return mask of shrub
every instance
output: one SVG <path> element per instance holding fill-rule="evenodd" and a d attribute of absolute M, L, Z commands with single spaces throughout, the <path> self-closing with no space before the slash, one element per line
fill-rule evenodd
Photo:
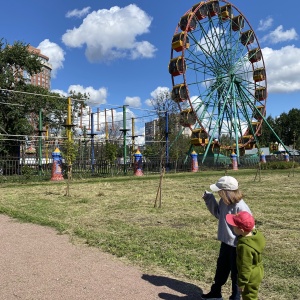
<path fill-rule="evenodd" d="M 289 162 L 283 161 L 273 161 L 262 164 L 261 163 L 261 168 L 265 170 L 270 169 L 289 169 L 293 167 L 293 163 L 295 168 L 299 167 L 299 163 L 298 162 L 294 162 L 290 161 Z"/>

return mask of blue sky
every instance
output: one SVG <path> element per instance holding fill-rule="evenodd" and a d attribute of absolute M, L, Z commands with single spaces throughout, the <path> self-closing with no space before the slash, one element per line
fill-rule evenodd
<path fill-rule="evenodd" d="M 0 36 L 11 44 L 15 41 L 22 41 L 40 49 L 48 56 L 53 67 L 52 90 L 68 95 L 68 90 L 73 90 L 90 93 L 90 105 L 95 113 L 97 108 L 104 109 L 115 108 L 117 114 L 121 115 L 122 109 L 117 107 L 127 104 L 133 116 L 142 118 L 142 121 L 148 121 L 150 112 L 149 100 L 161 89 L 172 89 L 171 77 L 168 71 L 171 49 L 171 40 L 180 19 L 197 1 L 183 0 L 164 0 L 160 1 L 140 0 L 133 1 L 121 0 L 102 1 L 98 0 L 53 0 L 49 1 L 27 0 L 16 0 L 1 2 Z M 287 112 L 292 108 L 300 108 L 300 43 L 299 39 L 300 29 L 299 15 L 295 3 L 289 2 L 285 6 L 282 1 L 234 0 L 230 2 L 237 7 L 250 23 L 255 32 L 263 52 L 267 72 L 268 86 L 267 115 L 277 116 L 283 112 Z"/>

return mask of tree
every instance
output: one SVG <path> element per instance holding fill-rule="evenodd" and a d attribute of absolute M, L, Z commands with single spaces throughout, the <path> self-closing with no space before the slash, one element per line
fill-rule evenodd
<path fill-rule="evenodd" d="M 31 75 L 38 74 L 43 68 L 41 61 L 37 55 L 28 51 L 28 45 L 20 42 L 15 42 L 12 46 L 4 43 L 2 38 L 0 41 L 0 88 L 0 132 L 6 135 L 6 141 L 0 144 L 0 153 L 12 156 L 19 157 L 20 140 L 25 140 L 25 136 L 36 135 L 39 121 L 39 112 L 42 111 L 44 121 L 43 126 L 46 124 L 50 127 L 53 133 L 58 134 L 65 122 L 67 110 L 67 100 L 60 95 L 49 91 L 41 87 L 32 85 L 25 82 L 23 75 L 24 70 Z M 71 91 L 71 95 L 75 100 L 73 102 L 73 109 L 77 111 L 83 102 L 76 100 L 87 99 L 86 95 L 77 94 Z"/>
<path fill-rule="evenodd" d="M 277 140 L 274 131 L 284 144 L 290 146 L 295 144 L 296 149 L 300 149 L 300 110 L 293 108 L 287 113 L 283 113 L 278 117 L 274 119 L 270 116 L 267 117 L 267 121 L 272 129 L 269 128 L 265 122 L 263 122 L 262 129 L 262 134 L 259 138 L 260 145 L 263 147 L 268 147 L 271 142 L 276 142 Z"/>
<path fill-rule="evenodd" d="M 156 111 L 158 119 L 158 125 L 159 131 L 155 138 L 156 143 L 151 146 L 152 147 L 147 146 L 148 150 L 146 152 L 147 154 L 154 153 L 164 155 L 166 144 L 165 145 L 167 135 L 170 148 L 169 156 L 177 159 L 181 156 L 186 154 L 188 150 L 189 146 L 187 142 L 187 138 L 181 134 L 182 132 L 182 128 L 179 123 L 179 108 L 177 104 L 171 98 L 171 94 L 166 88 L 165 90 L 161 90 L 155 94 L 154 98 L 151 99 L 151 103 Z M 168 114 L 168 126 L 166 126 L 166 111 Z M 159 143 L 159 141 L 164 141 L 163 143 Z M 168 128 L 168 132 L 166 132 L 166 128 Z"/>
<path fill-rule="evenodd" d="M 20 91 L 26 86 L 23 76 L 23 71 L 25 71 L 32 75 L 41 71 L 42 65 L 36 54 L 28 52 L 27 47 L 29 46 L 17 41 L 11 46 L 4 43 L 2 38 L 0 41 L 0 97 L 1 101 L 0 120 L 0 125 L 1 131 L 8 135 L 6 139 L 10 139 L 4 147 L 2 144 L 1 151 L 3 153 L 18 154 L 19 144 L 16 138 L 11 138 L 11 136 L 30 134 L 33 130 L 27 118 L 27 107 L 33 107 L 32 103 L 27 105 L 24 102 L 25 95 L 21 95 L 17 93 L 12 93 L 11 90 Z"/>
<path fill-rule="evenodd" d="M 300 109 L 293 108 L 287 113 L 282 113 L 279 117 L 275 119 L 275 128 L 277 129 L 282 140 L 285 145 L 293 145 L 294 143 L 294 138 L 296 139 L 295 144 L 296 148 L 300 148 L 299 138 L 300 134 Z"/>
<path fill-rule="evenodd" d="M 262 128 L 262 132 L 261 136 L 258 137 L 258 140 L 261 147 L 269 147 L 270 143 L 272 142 L 276 142 L 277 140 L 276 136 L 274 134 L 267 124 L 264 122 L 263 121 Z M 276 129 L 275 124 L 275 120 L 270 116 L 269 115 L 266 119 L 271 128 L 274 130 L 277 135 L 279 135 L 279 134 Z"/>
<path fill-rule="evenodd" d="M 28 46 L 21 42 L 16 42 L 11 46 L 3 42 L 3 39 L 0 39 L 0 83 L 2 89 L 12 89 L 17 86 L 24 85 L 25 83 L 23 75 L 23 71 L 28 72 L 31 76 L 40 72 L 42 68 L 42 64 L 37 55 L 28 51 Z"/>

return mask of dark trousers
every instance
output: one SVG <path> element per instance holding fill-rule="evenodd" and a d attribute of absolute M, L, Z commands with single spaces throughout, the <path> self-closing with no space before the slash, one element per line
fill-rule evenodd
<path fill-rule="evenodd" d="M 221 293 L 222 286 L 225 284 L 230 274 L 231 274 L 232 286 L 232 292 L 231 299 L 240 299 L 240 293 L 238 289 L 237 281 L 238 277 L 237 275 L 236 256 L 236 247 L 230 246 L 222 242 L 221 245 L 219 255 L 217 262 L 217 266 L 214 281 L 214 283 L 211 288 L 211 292 Z"/>

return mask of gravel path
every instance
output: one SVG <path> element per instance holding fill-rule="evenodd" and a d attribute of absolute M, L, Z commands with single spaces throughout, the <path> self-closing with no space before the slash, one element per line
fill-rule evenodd
<path fill-rule="evenodd" d="M 159 299 L 174 300 L 178 299 L 191 300 L 201 299 L 201 289 L 192 284 L 158 274 L 146 274 L 137 268 L 128 265 L 113 256 L 102 252 L 98 249 L 79 244 L 71 244 L 67 235 L 60 235 L 53 229 L 32 224 L 22 223 L 0 214 L 0 243 L 1 247 L 0 256 L 1 265 L 0 280 L 0 299 L 7 300 L 24 299 L 29 300 L 67 300 L 86 299 L 91 300 L 98 299 L 121 300 L 146 300 Z"/>

